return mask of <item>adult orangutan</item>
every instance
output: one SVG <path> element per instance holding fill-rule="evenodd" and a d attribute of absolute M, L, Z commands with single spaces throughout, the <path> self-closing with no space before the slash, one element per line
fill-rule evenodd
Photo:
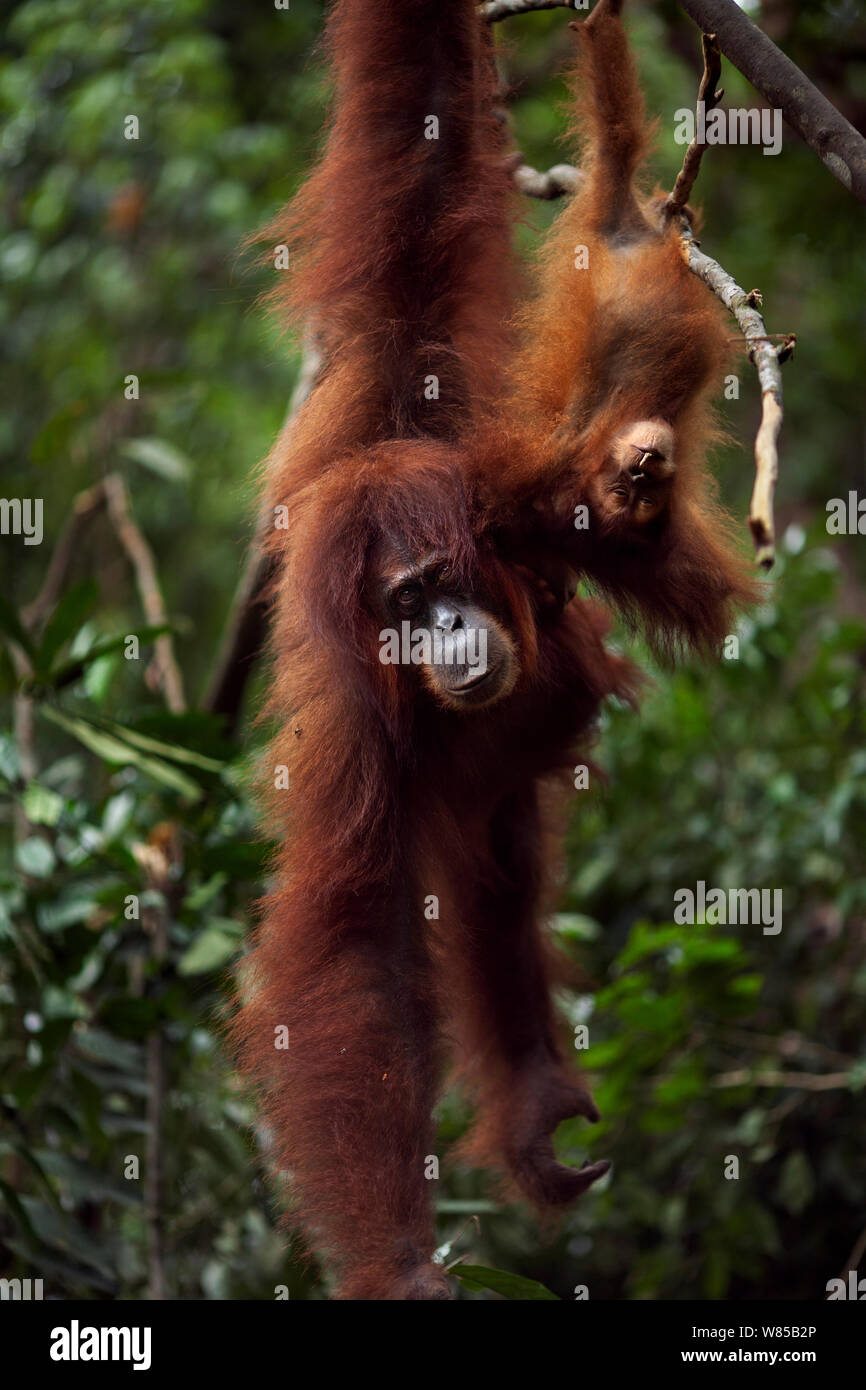
<path fill-rule="evenodd" d="M 492 53 L 474 0 L 336 0 L 327 37 L 337 93 L 325 154 L 303 190 L 269 230 L 270 240 L 291 246 L 293 273 L 277 304 L 320 335 L 326 367 L 307 405 L 274 446 L 267 497 L 290 518 L 270 539 L 277 566 L 271 710 L 277 725 L 267 768 L 288 768 L 289 790 L 274 790 L 268 813 L 282 838 L 273 881 L 247 962 L 236 1036 L 309 1240 L 330 1261 L 342 1299 L 450 1298 L 447 1276 L 430 1258 L 435 1244 L 425 1160 L 435 1146 L 431 1114 L 449 1053 L 477 1101 L 477 1122 L 465 1152 L 508 1173 L 515 1189 L 541 1208 L 565 1205 L 608 1170 L 606 1161 L 571 1169 L 554 1159 L 553 1132 L 565 1117 L 598 1118 L 586 1084 L 565 1062 L 556 1036 L 543 917 L 560 792 L 607 695 L 632 699 L 639 673 L 602 642 L 609 622 L 598 604 L 573 596 L 580 576 L 596 584 L 665 647 L 715 648 L 752 586 L 705 491 L 706 398 L 725 357 L 725 333 L 710 295 L 686 270 L 675 231 L 633 189 L 645 138 L 641 99 L 614 0 L 604 0 L 578 32 L 587 72 L 582 108 L 589 135 L 581 191 L 552 230 L 538 295 L 514 328 L 509 157 L 495 112 Z"/>

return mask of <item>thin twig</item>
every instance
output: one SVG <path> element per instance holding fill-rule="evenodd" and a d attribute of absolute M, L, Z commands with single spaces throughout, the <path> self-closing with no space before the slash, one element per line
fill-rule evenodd
<path fill-rule="evenodd" d="M 172 823 L 161 823 L 152 830 L 146 841 L 132 844 L 132 852 L 144 874 L 150 900 L 142 912 L 142 928 L 149 937 L 153 968 L 147 991 L 156 1008 L 156 1018 L 146 1038 L 146 1146 L 144 1184 L 148 1263 L 148 1299 L 161 1301 L 167 1297 L 164 1239 L 163 1129 L 166 1092 L 166 1059 L 162 1017 L 159 1002 L 165 986 L 169 953 L 172 915 L 183 895 L 181 875 L 182 849 L 178 830 Z"/>
<path fill-rule="evenodd" d="M 749 353 L 757 371 L 762 394 L 762 417 L 755 441 L 755 478 L 749 512 L 749 525 L 755 546 L 757 562 L 765 569 L 771 568 L 775 558 L 774 495 L 778 472 L 778 438 L 783 418 L 783 390 L 780 363 L 791 355 L 796 341 L 796 335 L 788 335 L 780 347 L 775 347 L 757 307 L 761 300 L 758 291 L 745 292 L 724 268 L 700 249 L 685 218 L 680 217 L 680 229 L 689 269 L 706 283 L 734 316 L 749 348 Z"/>
<path fill-rule="evenodd" d="M 240 713 L 245 689 L 252 671 L 253 664 L 263 648 L 267 630 L 267 596 L 275 569 L 272 558 L 255 538 L 250 544 L 232 601 L 228 619 L 217 657 L 214 670 L 202 700 L 202 708 L 223 718 L 227 733 L 234 732 Z"/>
<path fill-rule="evenodd" d="M 770 107 L 781 110 L 784 119 L 841 183 L 862 203 L 866 203 L 866 140 L 844 117 L 807 77 L 747 15 L 735 0 L 679 0 L 680 6 L 704 31 L 715 33 L 721 51 L 766 100 Z"/>
<path fill-rule="evenodd" d="M 148 543 L 132 518 L 129 498 L 125 484 L 119 475 L 111 474 L 103 480 L 110 517 L 119 540 L 131 563 L 143 609 L 148 622 L 152 626 L 166 625 L 166 613 L 153 555 Z M 183 713 L 186 707 L 181 673 L 175 658 L 171 634 L 163 634 L 154 640 L 154 659 L 158 680 L 171 713 Z"/>
<path fill-rule="evenodd" d="M 683 165 L 664 207 L 665 215 L 671 217 L 681 214 L 687 203 L 699 171 L 702 157 L 707 143 L 698 139 L 697 131 L 701 128 L 700 115 L 715 108 L 724 95 L 724 89 L 716 86 L 721 74 L 721 56 L 715 34 L 704 33 L 702 39 L 704 69 L 698 93 L 696 133 L 685 154 Z"/>
<path fill-rule="evenodd" d="M 778 1052 L 783 1056 L 792 1057 L 797 1055 L 810 1056 L 838 1066 L 854 1066 L 855 1058 L 807 1038 L 792 1030 L 777 1035 L 754 1032 L 748 1029 L 730 1027 L 725 1030 L 723 1036 L 726 1041 L 756 1049 L 767 1049 Z"/>
<path fill-rule="evenodd" d="M 771 1070 L 756 1072 L 749 1068 L 742 1068 L 717 1075 L 712 1080 L 712 1086 L 719 1088 L 729 1088 L 747 1085 L 776 1088 L 790 1088 L 819 1091 L 842 1089 L 850 1089 L 850 1072 L 843 1072 L 820 1074 L 801 1072 L 791 1072 Z"/>
<path fill-rule="evenodd" d="M 45 579 L 37 597 L 22 610 L 22 619 L 29 629 L 36 629 L 53 609 L 58 601 L 63 590 L 72 561 L 80 554 L 84 537 L 91 523 L 106 506 L 107 499 L 104 484 L 100 482 L 73 498 L 72 514 L 61 533 L 51 557 Z"/>
<path fill-rule="evenodd" d="M 749 347 L 750 356 L 757 370 L 762 393 L 762 417 L 755 441 L 755 478 L 750 505 L 749 522 L 758 564 L 767 571 L 773 566 L 775 556 L 774 494 L 778 475 L 778 439 L 783 419 L 783 391 L 780 364 L 793 351 L 795 336 L 790 334 L 778 348 L 772 343 L 757 307 L 762 301 L 758 291 L 745 292 L 723 268 L 698 248 L 685 207 L 698 175 L 705 145 L 696 134 L 687 151 L 673 190 L 662 206 L 662 217 L 678 223 L 688 267 L 711 288 L 734 316 Z M 696 130 L 700 128 L 701 111 L 712 110 L 723 97 L 723 90 L 716 87 L 721 71 L 721 59 L 717 35 L 705 32 L 702 36 L 704 68 L 698 94 Z"/>
<path fill-rule="evenodd" d="M 79 553 L 84 534 L 93 518 L 106 505 L 104 487 L 100 483 L 78 495 L 73 504 L 73 514 L 63 531 L 53 551 L 42 587 L 35 600 L 21 610 L 22 625 L 29 632 L 35 632 L 55 606 L 63 589 L 72 560 Z M 35 719 L 35 701 L 25 687 L 16 691 L 13 701 L 13 729 L 18 758 L 20 779 L 25 783 L 35 779 L 39 771 L 36 750 Z M 16 802 L 14 816 L 16 840 L 20 842 L 33 833 L 33 828 L 20 802 Z M 30 661 L 24 652 L 13 651 L 13 661 L 18 679 L 23 680 L 32 675 Z"/>

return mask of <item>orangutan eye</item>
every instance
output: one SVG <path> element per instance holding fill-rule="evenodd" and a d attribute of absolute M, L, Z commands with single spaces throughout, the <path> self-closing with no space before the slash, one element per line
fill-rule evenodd
<path fill-rule="evenodd" d="M 395 607 L 402 613 L 408 616 L 416 614 L 420 609 L 423 598 L 423 591 L 421 585 L 416 583 L 407 583 L 399 587 L 392 596 L 392 601 Z"/>
<path fill-rule="evenodd" d="M 611 490 L 613 495 L 621 499 L 626 499 L 629 495 L 629 490 L 622 484 L 614 486 Z"/>

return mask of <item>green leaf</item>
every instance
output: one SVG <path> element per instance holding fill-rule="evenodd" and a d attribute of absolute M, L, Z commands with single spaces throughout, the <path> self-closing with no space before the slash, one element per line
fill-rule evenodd
<path fill-rule="evenodd" d="M 228 874 L 220 871 L 213 874 L 204 882 L 200 884 L 187 894 L 183 901 L 183 907 L 191 912 L 198 912 L 210 902 L 218 894 L 228 881 Z"/>
<path fill-rule="evenodd" d="M 0 1178 L 0 1192 L 3 1196 L 20 1229 L 28 1247 L 38 1248 L 39 1240 L 28 1213 L 14 1189 L 4 1180 Z"/>
<path fill-rule="evenodd" d="M 15 849 L 15 859 L 18 867 L 26 876 L 34 878 L 47 878 L 53 871 L 55 864 L 55 856 L 51 845 L 40 837 L 32 836 L 17 845 Z"/>
<path fill-rule="evenodd" d="M 116 724 L 108 724 L 107 727 L 120 738 L 140 749 L 214 773 L 221 773 L 227 764 L 182 746 L 167 743 L 142 734 L 135 730 Z"/>
<path fill-rule="evenodd" d="M 102 658 L 123 651 L 130 636 L 136 636 L 141 645 L 150 644 L 158 637 L 174 630 L 171 624 L 151 625 L 102 639 L 94 643 L 86 652 L 63 663 L 53 670 L 41 673 L 40 683 L 59 689 L 70 684 L 79 679 L 86 669 Z"/>
<path fill-rule="evenodd" d="M 218 919 L 203 930 L 195 939 L 180 958 L 177 968 L 180 975 L 194 975 L 216 970 L 226 965 L 238 950 L 243 934 L 242 928 L 229 919 Z"/>
<path fill-rule="evenodd" d="M 862 1090 L 866 1085 L 866 1062 L 862 1061 L 858 1061 L 849 1068 L 847 1075 L 847 1083 L 849 1088 L 855 1092 Z"/>
<path fill-rule="evenodd" d="M 35 671 L 38 677 L 50 671 L 57 653 L 77 632 L 97 604 L 99 592 L 96 580 L 87 579 L 71 587 L 62 597 L 47 622 L 34 660 Z"/>
<path fill-rule="evenodd" d="M 34 643 L 24 627 L 15 608 L 0 594 L 0 631 L 7 639 L 15 644 L 32 660 L 35 655 Z"/>
<path fill-rule="evenodd" d="M 22 807 L 30 823 L 54 826 L 58 824 L 65 805 L 64 798 L 54 791 L 35 782 L 29 782 L 26 787 L 22 797 Z"/>
<path fill-rule="evenodd" d="M 574 912 L 570 913 L 562 912 L 555 915 L 552 919 L 551 925 L 554 932 L 566 940 L 584 942 L 597 940 L 602 934 L 600 924 L 594 919 L 586 915 Z"/>
<path fill-rule="evenodd" d="M 537 1281 L 504 1271 L 476 1265 L 458 1264 L 449 1272 L 457 1277 L 469 1288 L 475 1291 L 485 1288 L 489 1289 L 511 1300 L 534 1301 L 561 1301 L 556 1294 Z"/>
<path fill-rule="evenodd" d="M 84 886 L 73 885 L 67 887 L 55 901 L 38 903 L 36 909 L 36 920 L 41 932 L 50 933 L 63 931 L 66 927 L 86 921 L 91 917 L 97 904 L 91 892 Z"/>
<path fill-rule="evenodd" d="M 114 995 L 102 1005 L 96 1018 L 96 1023 L 116 1037 L 136 1042 L 142 1042 L 157 1025 L 159 1020 L 159 1014 L 156 1001 L 149 998 L 120 993 Z"/>
<path fill-rule="evenodd" d="M 100 1028 L 93 1027 L 76 1034 L 76 1047 L 83 1057 L 92 1059 L 98 1063 L 106 1065 L 137 1075 L 143 1071 L 143 1054 L 140 1048 L 128 1042 L 115 1038 Z"/>
<path fill-rule="evenodd" d="M 803 1151 L 799 1149 L 789 1154 L 784 1161 L 778 1187 L 778 1197 L 782 1206 L 794 1216 L 799 1216 L 811 1202 L 815 1193 L 815 1182 L 811 1167 Z"/>
<path fill-rule="evenodd" d="M 92 752 L 109 764 L 123 766 L 132 765 L 156 781 L 176 791 L 189 800 L 196 801 L 203 797 L 202 790 L 197 784 L 173 767 L 155 758 L 144 756 L 140 751 L 80 717 L 69 716 L 53 706 L 45 705 L 41 708 L 45 716 L 68 732 Z"/>
<path fill-rule="evenodd" d="M 125 456 L 149 469 L 159 476 L 170 481 L 183 482 L 188 480 L 192 471 L 191 463 L 188 457 L 168 441 L 155 437 L 139 437 L 127 441 L 122 447 L 122 452 Z"/>
<path fill-rule="evenodd" d="M 12 1141 L 2 1146 L 7 1150 L 15 1153 L 34 1171 L 50 1202 L 55 1206 L 59 1206 L 59 1201 L 45 1169 L 37 1156 L 23 1144 L 17 1141 Z"/>
<path fill-rule="evenodd" d="M 43 1149 L 40 1154 L 42 1176 L 48 1184 L 47 1174 L 62 1180 L 74 1195 L 92 1202 L 116 1201 L 134 1207 L 141 1206 L 142 1198 L 135 1182 L 99 1170 L 72 1156 L 57 1150 Z"/>
<path fill-rule="evenodd" d="M 56 467 L 58 459 L 68 455 L 70 439 L 82 419 L 86 419 L 93 405 L 92 401 L 86 398 L 79 398 L 64 406 L 49 418 L 34 438 L 30 451 L 31 460 L 37 464 L 49 464 Z"/>

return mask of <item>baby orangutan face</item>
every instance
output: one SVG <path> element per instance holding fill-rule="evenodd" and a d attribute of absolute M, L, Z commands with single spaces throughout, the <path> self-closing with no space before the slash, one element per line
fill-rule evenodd
<path fill-rule="evenodd" d="M 662 517 L 669 504 L 676 468 L 673 457 L 674 435 L 670 425 L 658 418 L 630 424 L 616 436 L 601 466 L 588 483 L 589 502 L 607 532 L 637 535 Z"/>

